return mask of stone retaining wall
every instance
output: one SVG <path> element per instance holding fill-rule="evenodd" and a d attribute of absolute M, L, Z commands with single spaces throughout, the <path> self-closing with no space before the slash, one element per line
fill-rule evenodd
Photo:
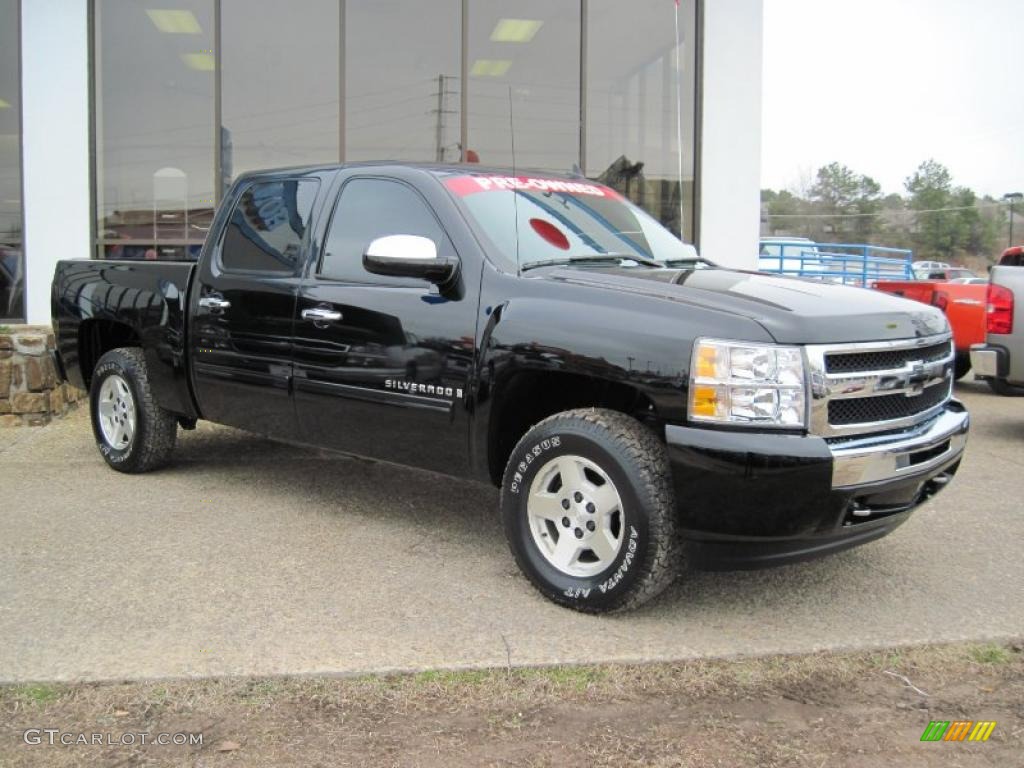
<path fill-rule="evenodd" d="M 2 326 L 0 330 L 0 426 L 41 425 L 48 424 L 53 417 L 62 415 L 87 396 L 84 392 L 59 381 L 50 353 L 54 348 L 54 337 L 50 328 L 43 326 Z"/>

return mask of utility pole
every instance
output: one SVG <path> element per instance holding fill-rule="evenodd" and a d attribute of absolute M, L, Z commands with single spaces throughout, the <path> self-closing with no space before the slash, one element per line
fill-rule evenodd
<path fill-rule="evenodd" d="M 440 74 L 437 79 L 438 88 L 436 109 L 430 111 L 436 115 L 435 142 L 435 160 L 443 163 L 446 148 L 444 142 L 446 129 L 445 120 L 445 114 L 456 114 L 456 110 L 450 110 L 446 109 L 447 96 L 451 93 L 447 86 L 448 80 L 455 79 L 454 76 L 448 76 Z"/>
<path fill-rule="evenodd" d="M 1003 194 L 1003 199 L 1009 202 L 1009 224 L 1008 247 L 1014 247 L 1013 233 L 1014 205 L 1015 201 L 1020 200 L 1024 197 L 1024 193 L 1017 192 Z"/>
<path fill-rule="evenodd" d="M 443 162 L 444 149 L 443 146 L 443 134 L 444 126 L 443 121 L 445 93 L 445 80 L 443 75 L 438 75 L 438 81 L 436 135 L 435 141 L 436 151 L 436 162 Z"/>

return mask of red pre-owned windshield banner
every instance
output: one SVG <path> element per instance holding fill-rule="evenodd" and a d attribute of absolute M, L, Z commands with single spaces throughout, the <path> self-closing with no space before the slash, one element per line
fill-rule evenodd
<path fill-rule="evenodd" d="M 555 179 L 532 177 L 516 177 L 492 175 L 466 175 L 447 178 L 444 182 L 447 188 L 457 196 L 462 197 L 481 192 L 514 190 L 540 192 L 555 192 L 617 199 L 621 197 L 615 190 L 601 185 L 562 179 Z"/>

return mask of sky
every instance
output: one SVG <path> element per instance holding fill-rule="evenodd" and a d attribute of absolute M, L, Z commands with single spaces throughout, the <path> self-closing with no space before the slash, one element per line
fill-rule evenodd
<path fill-rule="evenodd" d="M 836 160 L 879 181 L 885 193 L 904 192 L 903 182 L 922 161 L 932 157 L 950 168 L 955 183 L 995 197 L 1024 189 L 1024 0 L 764 0 L 762 187 L 800 191 L 820 166 Z"/>

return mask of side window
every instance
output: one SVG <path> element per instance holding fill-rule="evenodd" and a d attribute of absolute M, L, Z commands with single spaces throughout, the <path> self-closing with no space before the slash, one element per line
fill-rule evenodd
<path fill-rule="evenodd" d="M 391 285 L 417 285 L 420 281 L 374 275 L 363 269 L 362 257 L 370 243 L 376 238 L 391 235 L 416 235 L 433 239 L 440 253 L 446 250 L 447 238 L 430 209 L 414 190 L 401 182 L 382 179 L 358 178 L 350 181 L 344 186 L 332 219 L 326 240 L 320 272 L 320 276 L 352 282 Z"/>
<path fill-rule="evenodd" d="M 279 180 L 254 183 L 243 192 L 232 213 L 226 229 L 221 248 L 220 261 L 225 271 L 252 271 L 288 274 L 294 273 L 301 254 L 301 248 L 319 185 L 315 179 Z"/>

